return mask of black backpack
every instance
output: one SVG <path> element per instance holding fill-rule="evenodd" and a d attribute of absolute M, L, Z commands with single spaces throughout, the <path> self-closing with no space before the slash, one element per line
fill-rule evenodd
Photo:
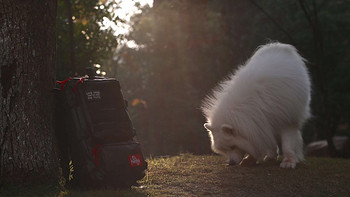
<path fill-rule="evenodd" d="M 135 131 L 127 111 L 127 103 L 122 94 L 119 82 L 115 79 L 98 77 L 87 77 L 78 78 L 70 78 L 63 81 L 59 82 L 60 88 L 55 90 L 56 94 L 55 125 L 60 162 L 62 167 L 62 173 L 69 185 L 73 185 L 83 188 L 123 188 L 138 184 L 135 182 L 144 177 L 147 164 L 141 151 L 139 142 L 134 141 Z"/>

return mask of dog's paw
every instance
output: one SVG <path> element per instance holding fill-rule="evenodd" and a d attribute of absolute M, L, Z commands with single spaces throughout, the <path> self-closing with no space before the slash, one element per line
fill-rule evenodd
<path fill-rule="evenodd" d="M 294 169 L 296 167 L 296 163 L 295 159 L 294 159 L 290 157 L 285 157 L 282 161 L 280 165 L 281 168 L 290 168 Z"/>

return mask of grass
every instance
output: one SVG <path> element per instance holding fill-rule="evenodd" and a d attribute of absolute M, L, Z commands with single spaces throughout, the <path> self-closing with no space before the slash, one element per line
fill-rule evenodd
<path fill-rule="evenodd" d="M 56 196 L 60 192 L 60 188 L 54 183 L 50 183 L 46 184 L 35 184 L 37 185 L 28 184 L 19 186 L 15 185 L 0 185 L 0 196 L 3 197 L 10 197 L 14 196 L 15 197 L 24 196 L 28 197 L 37 196 L 47 197 Z"/>
<path fill-rule="evenodd" d="M 278 161 L 270 161 L 259 165 L 239 166 L 228 166 L 225 162 L 225 158 L 220 156 L 212 155 L 208 156 L 195 156 L 188 154 L 184 154 L 176 157 L 151 159 L 149 162 L 149 171 L 146 177 L 142 180 L 142 184 L 146 186 L 145 192 L 151 196 L 350 196 L 350 160 L 322 158 L 307 158 L 306 162 L 297 165 L 297 169 L 280 169 Z"/>
<path fill-rule="evenodd" d="M 75 190 L 69 191 L 63 190 L 58 187 L 47 186 L 23 187 L 16 190 L 13 188 L 0 189 L 0 196 L 57 196 L 64 197 L 73 196 L 77 197 L 82 196 L 127 196 L 141 196 L 230 196 L 338 196 L 350 196 L 350 160 L 322 158 L 309 158 L 303 163 L 297 165 L 296 169 L 280 169 L 278 161 L 270 161 L 259 165 L 231 166 L 226 165 L 224 157 L 215 155 L 208 155 L 196 156 L 189 154 L 182 154 L 178 156 L 168 157 L 152 158 L 148 160 L 149 168 L 146 177 L 139 182 L 143 186 L 126 191 L 100 190 L 102 191 L 79 191 Z"/>

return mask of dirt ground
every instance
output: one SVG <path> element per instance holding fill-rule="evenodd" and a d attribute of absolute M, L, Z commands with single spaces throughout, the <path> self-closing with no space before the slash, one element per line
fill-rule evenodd
<path fill-rule="evenodd" d="M 257 165 L 254 163 L 246 163 L 245 165 L 231 166 L 227 166 L 224 156 L 212 155 L 200 155 L 182 154 L 178 156 L 151 158 L 147 160 L 149 164 L 146 177 L 140 181 L 140 187 L 134 187 L 130 190 L 102 190 L 92 191 L 70 190 L 56 184 L 49 183 L 41 185 L 9 186 L 0 186 L 0 196 L 48 196 L 71 197 L 93 197 L 97 196 L 110 197 L 132 197 L 159 196 L 163 197 L 168 196 L 213 196 L 224 197 L 247 196 L 251 197 L 258 196 L 279 196 L 287 197 L 290 196 L 313 196 L 318 197 L 327 196 L 350 196 L 350 160 L 341 159 L 319 158 L 306 158 L 306 161 L 297 165 L 296 169 L 280 169 L 278 161 L 270 161 Z"/>
<path fill-rule="evenodd" d="M 227 165 L 224 157 L 216 155 L 196 156 L 189 154 L 183 154 L 179 156 L 164 158 L 149 159 L 149 168 L 147 176 L 140 182 L 143 187 L 135 190 L 149 196 L 350 196 L 350 160 L 322 158 L 307 158 L 306 161 L 297 165 L 296 169 L 280 169 L 278 161 L 269 161 L 258 165 L 232 166 Z"/>

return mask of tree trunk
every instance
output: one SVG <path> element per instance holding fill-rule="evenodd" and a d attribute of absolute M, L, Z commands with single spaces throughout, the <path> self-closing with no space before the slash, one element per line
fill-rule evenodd
<path fill-rule="evenodd" d="M 65 6 L 66 4 L 68 22 L 69 32 L 69 48 L 70 60 L 69 71 L 70 69 L 73 73 L 74 75 L 77 71 L 76 67 L 75 54 L 75 46 L 74 29 L 73 18 L 72 11 L 72 7 L 71 0 L 65 0 Z"/>
<path fill-rule="evenodd" d="M 38 181 L 49 178 L 57 178 L 58 167 L 54 143 L 53 120 L 53 97 L 51 90 L 55 85 L 55 66 L 56 40 L 55 25 L 57 4 L 57 0 L 40 1 L 18 0 L 0 0 L 0 104 L 0 182 L 10 182 L 15 183 L 33 181 Z"/>

